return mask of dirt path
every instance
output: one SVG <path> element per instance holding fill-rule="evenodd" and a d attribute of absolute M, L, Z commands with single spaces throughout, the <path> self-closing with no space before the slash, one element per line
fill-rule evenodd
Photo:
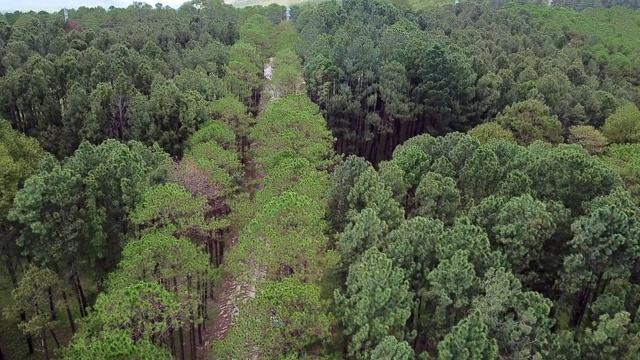
<path fill-rule="evenodd" d="M 256 289 L 246 281 L 238 281 L 231 276 L 227 276 L 223 281 L 221 287 L 217 289 L 213 303 L 214 320 L 213 325 L 207 328 L 205 334 L 205 338 L 208 339 L 203 345 L 198 347 L 198 359 L 215 359 L 215 357 L 210 351 L 210 345 L 213 340 L 220 340 L 224 339 L 230 327 L 234 325 L 234 320 L 239 312 L 239 304 L 255 297 Z M 243 186 L 245 191 L 249 192 L 250 199 L 253 201 L 259 179 L 253 159 L 247 159 L 245 166 L 245 174 L 246 180 Z M 272 69 L 274 59 L 271 57 L 264 71 L 267 81 L 263 90 L 260 103 L 258 116 L 262 113 L 268 101 L 272 99 L 274 93 L 269 80 L 271 79 Z M 231 239 L 227 245 L 227 252 L 235 246 L 238 241 L 238 234 L 241 229 L 233 229 Z M 256 269 L 252 283 L 264 274 Z M 255 354 L 254 359 L 259 358 Z"/>

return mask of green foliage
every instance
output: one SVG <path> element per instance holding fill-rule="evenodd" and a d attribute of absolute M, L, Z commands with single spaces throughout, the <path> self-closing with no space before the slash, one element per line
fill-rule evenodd
<path fill-rule="evenodd" d="M 49 317 L 49 287 L 71 280 L 80 298 L 79 278 L 106 286 L 63 359 L 169 358 L 167 333 L 202 322 L 213 269 L 200 246 L 214 244 L 213 232 L 232 224 L 239 244 L 228 252 L 224 269 L 238 282 L 255 287 L 255 298 L 243 304 L 225 340 L 215 342 L 215 358 L 247 358 L 256 351 L 266 358 L 368 358 L 410 359 L 417 358 L 594 359 L 636 359 L 640 343 L 638 332 L 638 161 L 639 48 L 637 4 L 628 1 L 586 2 L 556 0 L 552 7 L 494 1 L 433 7 L 438 1 L 354 0 L 291 6 L 292 21 L 284 21 L 285 6 L 252 7 L 238 10 L 220 1 L 192 1 L 176 8 L 135 4 L 126 9 L 81 8 L 69 11 L 72 22 L 61 22 L 59 13 L 0 14 L 0 118 L 0 174 L 1 256 L 14 282 L 17 301 L 5 307 L 13 322 L 25 310 L 22 327 L 46 348 L 47 333 L 59 329 Z M 262 77 L 267 59 L 274 69 L 270 83 Z M 173 170 L 161 148 L 176 159 Z M 348 156 L 340 166 L 333 150 Z M 63 296 L 52 289 L 53 306 Z M 333 327 L 333 309 L 342 327 Z M 559 145 L 565 135 L 573 145 Z M 42 268 L 16 266 L 29 262 Z M 95 297 L 87 288 L 89 306 Z"/>
<path fill-rule="evenodd" d="M 245 41 L 255 46 L 261 54 L 264 60 L 272 55 L 272 49 L 273 45 L 270 40 L 269 35 L 273 33 L 273 25 L 267 17 L 263 15 L 255 14 L 248 19 L 240 28 L 240 38 Z"/>
<path fill-rule="evenodd" d="M 111 139 L 98 146 L 83 143 L 74 155 L 61 164 L 49 159 L 44 167 L 25 182 L 24 188 L 16 195 L 14 207 L 8 217 L 26 227 L 17 242 L 23 249 L 23 253 L 31 258 L 35 263 L 64 269 L 88 260 L 96 275 L 101 277 L 114 268 L 118 262 L 124 241 L 130 226 L 126 220 L 127 212 L 132 211 L 140 200 L 145 189 L 155 182 L 165 178 L 168 167 L 168 156 L 156 147 L 148 148 L 136 142 L 124 144 Z"/>
<path fill-rule="evenodd" d="M 0 218 L 5 219 L 13 202 L 14 196 L 22 186 L 25 180 L 36 170 L 38 165 L 44 154 L 37 141 L 11 129 L 10 124 L 4 120 L 0 120 L 0 169 L 0 189 L 2 189 L 0 199 Z"/>
<path fill-rule="evenodd" d="M 189 236 L 208 236 L 216 230 L 228 226 L 228 221 L 212 221 L 207 214 L 208 210 L 207 200 L 204 195 L 194 197 L 188 190 L 177 184 L 167 183 L 148 188 L 142 195 L 141 201 L 129 215 L 132 223 L 139 226 L 142 233 L 161 231 L 165 233 L 178 236 L 182 235 Z"/>
<path fill-rule="evenodd" d="M 573 126 L 569 128 L 569 143 L 579 144 L 592 155 L 602 155 L 608 143 L 607 138 L 598 130 L 591 126 L 577 125 L 579 126 Z"/>
<path fill-rule="evenodd" d="M 307 159 L 301 158 L 283 159 L 281 162 L 270 170 L 263 180 L 263 187 L 256 195 L 256 203 L 261 207 L 265 205 L 272 199 L 281 195 L 286 191 L 291 191 L 308 197 L 312 200 L 319 204 L 324 202 L 326 189 L 329 183 L 327 173 L 323 171 L 318 171 Z"/>
<path fill-rule="evenodd" d="M 493 246 L 499 248 L 507 257 L 515 273 L 530 276 L 531 266 L 540 260 L 545 243 L 550 240 L 555 231 L 555 225 L 552 213 L 548 211 L 546 205 L 528 195 L 514 197 L 507 199 L 493 196 L 485 199 L 476 207 L 470 209 L 470 217 L 474 223 L 484 228 Z"/>
<path fill-rule="evenodd" d="M 236 136 L 237 137 L 246 137 L 249 132 L 249 128 L 253 121 L 245 105 L 234 97 L 227 96 L 215 102 L 212 106 L 212 111 L 215 118 L 223 122 L 232 129 Z M 219 141 L 215 141 L 226 149 L 225 145 L 227 141 L 231 141 L 231 135 L 227 129 L 219 129 L 213 128 L 220 140 L 224 139 L 222 143 Z M 191 141 L 199 142 L 199 135 L 194 134 Z M 204 130 L 208 127 L 204 127 L 202 132 L 206 133 L 211 130 Z M 219 124 L 217 127 L 222 128 Z"/>
<path fill-rule="evenodd" d="M 259 92 L 262 89 L 263 81 L 261 77 L 263 73 L 262 65 L 264 61 L 259 49 L 255 45 L 243 40 L 234 43 L 230 50 L 229 62 L 225 66 L 224 70 L 226 74 L 224 81 L 228 91 L 238 99 L 248 108 L 253 109 L 257 107 L 257 99 L 254 94 Z"/>
<path fill-rule="evenodd" d="M 281 195 L 274 198 L 260 210 L 243 230 L 240 235 L 239 242 L 232 253 L 228 254 L 228 265 L 233 273 L 243 277 L 250 276 L 247 281 L 254 282 L 251 267 L 260 266 L 265 268 L 267 279 L 280 280 L 289 276 L 297 277 L 305 281 L 317 280 L 323 276 L 323 271 L 334 262 L 331 254 L 320 254 L 320 250 L 326 245 L 327 240 L 324 235 L 323 208 L 307 197 L 290 191 L 286 191 Z"/>
<path fill-rule="evenodd" d="M 24 310 L 28 315 L 26 321 L 20 323 L 19 327 L 24 334 L 33 336 L 44 337 L 44 332 L 51 329 L 56 323 L 56 322 L 47 311 L 49 307 L 49 289 L 60 290 L 62 285 L 60 280 L 56 274 L 47 268 L 41 268 L 31 265 L 20 280 L 16 288 L 11 293 L 14 303 L 6 307 L 3 312 L 5 318 L 10 319 L 18 318 L 19 314 Z"/>
<path fill-rule="evenodd" d="M 431 330 L 430 337 L 434 339 L 442 339 L 452 325 L 463 319 L 470 308 L 472 299 L 480 292 L 481 286 L 480 280 L 477 276 L 473 265 L 469 260 L 471 253 L 467 250 L 456 250 L 450 258 L 442 259 L 438 265 L 426 276 L 429 286 L 426 296 L 427 301 L 434 310 L 429 319 L 423 320 Z"/>
<path fill-rule="evenodd" d="M 468 134 L 484 144 L 493 141 L 498 140 L 515 141 L 514 135 L 511 131 L 504 128 L 496 122 L 491 122 L 487 123 L 481 124 L 468 131 Z"/>
<path fill-rule="evenodd" d="M 571 226 L 574 236 L 570 243 L 573 249 L 573 253 L 565 259 L 563 281 L 568 289 L 578 289 L 584 286 L 590 286 L 602 292 L 601 281 L 607 279 L 624 278 L 637 268 L 639 264 L 634 254 L 639 246 L 637 239 L 640 226 L 636 207 L 627 192 L 622 190 L 597 199 L 588 207 L 585 215 L 575 220 Z"/>
<path fill-rule="evenodd" d="M 122 252 L 122 259 L 119 263 L 117 271 L 109 274 L 108 287 L 112 289 L 122 289 L 132 282 L 137 281 L 154 281 L 159 282 L 164 279 L 179 279 L 181 287 L 187 287 L 187 278 L 192 278 L 199 274 L 206 278 L 212 272 L 207 255 L 202 252 L 191 242 L 162 233 L 150 233 L 142 236 L 139 240 L 130 242 L 125 246 Z M 179 299 L 181 308 L 185 310 L 197 305 L 197 299 L 190 298 L 185 291 L 180 291 Z"/>
<path fill-rule="evenodd" d="M 294 358 L 302 358 L 308 349 L 328 339 L 330 335 L 330 327 L 334 321 L 332 315 L 328 312 L 328 302 L 321 299 L 321 289 L 315 284 L 302 283 L 296 278 L 287 278 L 281 281 L 265 283 L 263 290 L 254 299 L 240 306 L 241 318 L 230 330 L 224 340 L 214 342 L 212 350 L 217 357 L 240 357 L 245 358 L 258 349 L 263 356 L 274 358 L 290 356 Z"/>
<path fill-rule="evenodd" d="M 332 138 L 330 133 L 326 128 L 324 119 L 318 113 L 318 107 L 314 104 L 305 95 L 299 94 L 285 97 L 269 104 L 259 118 L 257 123 L 251 130 L 250 138 L 253 143 L 252 150 L 257 164 L 262 172 L 278 164 L 281 159 L 298 157 L 307 159 L 310 163 L 319 168 L 326 167 L 333 162 Z"/>
<path fill-rule="evenodd" d="M 227 193 L 233 193 L 238 186 L 238 183 L 244 174 L 243 168 L 235 149 L 231 150 L 227 150 L 213 139 L 206 142 L 202 142 L 195 145 L 189 150 L 185 156 L 185 160 L 190 160 L 196 163 L 198 167 L 208 172 L 210 182 L 216 184 L 222 185 Z"/>
<path fill-rule="evenodd" d="M 221 146 L 225 150 L 235 149 L 236 141 L 236 136 L 234 130 L 228 125 L 221 121 L 210 121 L 204 126 L 190 137 L 189 141 L 189 145 L 191 148 L 202 143 L 207 143 L 211 141 Z"/>
<path fill-rule="evenodd" d="M 339 234 L 336 243 L 336 248 L 340 256 L 340 266 L 346 275 L 349 266 L 357 261 L 368 248 L 381 248 L 384 242 L 384 238 L 388 230 L 387 224 L 379 218 L 376 210 L 366 207 L 363 211 L 352 217 L 351 223 L 346 226 L 343 232 Z"/>
<path fill-rule="evenodd" d="M 551 116 L 549 107 L 537 100 L 526 100 L 506 107 L 504 111 L 497 116 L 496 122 L 505 129 L 512 132 L 517 142 L 523 145 L 527 145 L 537 140 L 543 140 L 552 143 L 558 143 L 563 141 L 561 133 L 561 123 L 555 116 Z"/>
<path fill-rule="evenodd" d="M 401 269 L 394 267 L 391 260 L 387 256 L 375 249 L 368 249 L 359 260 L 350 266 L 344 291 L 335 290 L 336 314 L 344 328 L 344 333 L 349 336 L 349 342 L 348 349 L 350 357 L 358 359 L 369 358 L 371 351 L 390 333 L 402 338 L 404 324 L 410 315 L 412 296 L 408 288 L 408 284 L 404 279 L 404 273 Z"/>
<path fill-rule="evenodd" d="M 382 181 L 377 173 L 371 168 L 366 168 L 357 179 L 349 193 L 347 198 L 350 209 L 347 214 L 348 218 L 353 218 L 357 213 L 367 208 L 373 209 L 377 212 L 380 219 L 386 223 L 390 229 L 396 229 L 404 218 L 404 210 L 393 198 L 393 194 L 387 185 Z"/>
<path fill-rule="evenodd" d="M 405 276 L 409 280 L 412 291 L 416 292 L 424 285 L 426 275 L 437 265 L 436 250 L 437 245 L 444 233 L 444 224 L 439 221 L 427 218 L 419 217 L 415 217 L 406 221 L 397 229 L 389 233 L 386 239 L 385 253 L 391 258 L 395 266 L 402 268 L 405 272 Z"/>
<path fill-rule="evenodd" d="M 553 337 L 550 331 L 555 321 L 549 318 L 552 305 L 551 301 L 538 293 L 522 289 L 520 281 L 510 272 L 501 267 L 487 272 L 483 279 L 485 290 L 484 295 L 475 299 L 474 306 L 478 311 L 488 328 L 490 337 L 497 340 L 500 353 L 503 357 L 522 358 L 537 358 L 546 356 L 547 347 Z"/>
<path fill-rule="evenodd" d="M 606 120 L 601 130 L 608 140 L 614 143 L 632 143 L 640 141 L 640 111 L 634 103 L 628 103 L 618 108 L 611 116 L 609 116 Z"/>
<path fill-rule="evenodd" d="M 621 176 L 625 183 L 634 194 L 638 194 L 640 181 L 640 145 L 636 144 L 613 144 L 608 146 L 603 160 L 610 169 Z"/>
<path fill-rule="evenodd" d="M 474 312 L 459 323 L 453 330 L 438 346 L 439 359 L 447 360 L 460 359 L 467 359 L 490 360 L 499 359 L 498 348 L 495 339 L 489 339 L 487 331 L 487 326 L 483 323 L 479 312 Z"/>
<path fill-rule="evenodd" d="M 410 360 L 416 358 L 413 350 L 406 341 L 398 342 L 396 338 L 392 336 L 386 336 L 376 347 L 371 353 L 371 359 L 380 360 L 384 359 L 395 360 Z"/>
<path fill-rule="evenodd" d="M 527 157 L 526 171 L 532 182 L 532 188 L 541 200 L 552 200 L 561 202 L 566 207 L 574 211 L 579 211 L 583 202 L 608 193 L 621 184 L 619 176 L 610 170 L 600 161 L 586 154 L 579 146 L 565 146 L 556 148 L 540 143 L 530 146 Z M 575 189 L 582 189 L 577 193 Z"/>
<path fill-rule="evenodd" d="M 412 320 L 402 326 L 404 332 L 387 332 L 425 351 L 424 358 L 438 350 L 453 358 L 545 358 L 551 354 L 576 354 L 577 343 L 560 343 L 552 329 L 557 320 L 562 328 L 578 328 L 582 315 L 594 320 L 600 315 L 632 310 L 638 304 L 628 305 L 630 274 L 635 273 L 636 260 L 627 256 L 634 253 L 633 233 L 639 211 L 630 194 L 616 189 L 623 184 L 617 175 L 577 145 L 553 145 L 538 141 L 526 147 L 501 139 L 481 145 L 470 135 L 454 133 L 443 137 L 419 136 L 407 141 L 396 153 L 398 157 L 381 164 L 378 174 L 362 160 L 350 158 L 351 167 L 337 168 L 332 178 L 334 187 L 350 189 L 346 202 L 350 221 L 338 235 L 336 243 L 343 271 L 351 263 L 346 285 L 336 295 L 338 318 L 342 321 L 351 357 L 370 356 L 369 344 L 377 346 L 382 338 L 367 342 L 364 333 L 353 346 L 356 327 L 343 314 L 360 314 L 362 303 L 346 303 L 344 299 L 355 264 L 361 264 L 369 252 L 382 252 L 403 275 L 413 299 L 408 307 Z M 477 312 L 472 341 L 459 332 L 468 315 Z M 397 197 L 401 199 L 403 208 L 412 210 L 410 218 L 393 216 Z M 599 232 L 579 237 L 576 228 L 584 221 Z M 614 235 L 632 252 L 623 252 L 610 241 Z M 594 210 L 606 207 L 608 216 L 593 217 Z M 592 292 L 597 301 L 582 298 L 585 291 Z M 588 239 L 588 245 L 578 245 L 578 239 Z M 610 254 L 597 262 L 593 261 L 606 252 Z M 607 252 L 596 249 L 615 246 Z M 418 184 L 412 192 L 409 183 Z"/>
<path fill-rule="evenodd" d="M 91 340 L 94 343 L 104 338 L 105 334 L 116 333 L 122 330 L 128 331 L 130 339 L 145 340 L 150 341 L 166 332 L 171 327 L 178 328 L 183 309 L 181 309 L 176 295 L 164 289 L 160 284 L 151 282 L 135 282 L 123 288 L 117 288 L 98 296 L 90 314 L 85 320 L 81 331 L 74 339 L 73 343 Z M 69 348 L 73 349 L 75 347 L 72 343 Z"/>
<path fill-rule="evenodd" d="M 430 217 L 444 221 L 446 223 L 452 223 L 461 204 L 461 198 L 460 191 L 457 189 L 455 180 L 448 177 L 444 177 L 437 173 L 429 172 L 423 176 L 416 190 L 416 195 L 417 208 L 414 213 L 419 216 Z"/>
<path fill-rule="evenodd" d="M 279 51 L 276 55 L 273 64 L 274 68 L 271 83 L 275 90 L 277 97 L 285 96 L 292 94 L 298 93 L 301 80 L 301 67 L 300 60 L 292 49 Z"/>
<path fill-rule="evenodd" d="M 63 359 L 79 359 L 83 360 L 100 359 L 111 359 L 154 360 L 168 360 L 173 358 L 168 350 L 157 347 L 148 340 L 134 341 L 126 330 L 114 330 L 102 334 L 100 338 L 91 341 L 79 333 L 72 342 L 69 348 L 64 350 L 62 356 Z"/>
<path fill-rule="evenodd" d="M 328 206 L 329 210 L 327 214 L 328 220 L 333 230 L 340 232 L 348 222 L 347 217 L 347 213 L 351 207 L 348 197 L 357 180 L 365 170 L 371 168 L 371 165 L 361 158 L 354 156 L 349 156 L 342 163 L 338 165 L 330 175 L 330 184 L 328 192 Z"/>

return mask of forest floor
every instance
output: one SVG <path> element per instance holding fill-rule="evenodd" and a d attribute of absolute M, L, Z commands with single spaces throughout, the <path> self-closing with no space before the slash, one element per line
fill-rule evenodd
<path fill-rule="evenodd" d="M 224 278 L 221 286 L 214 299 L 213 303 L 217 309 L 214 317 L 213 326 L 207 327 L 205 334 L 205 340 L 203 346 L 198 346 L 198 359 L 216 359 L 210 351 L 211 341 L 224 339 L 230 327 L 233 326 L 234 318 L 239 314 L 239 304 L 255 297 L 255 287 L 247 281 L 241 281 L 239 282 L 230 275 Z M 259 187 L 260 176 L 256 170 L 255 161 L 250 158 L 246 160 L 245 169 L 245 183 L 243 184 L 244 190 L 249 193 L 249 198 L 253 201 L 255 197 L 255 193 Z M 262 112 L 267 104 L 274 96 L 274 90 L 271 85 L 270 76 L 268 76 L 267 81 L 263 90 L 259 106 L 258 117 Z M 239 232 L 243 229 L 232 229 L 230 235 L 230 240 L 227 244 L 227 252 L 237 244 L 239 237 Z M 270 58 L 268 63 L 265 67 L 265 74 L 271 75 L 274 58 Z M 260 271 L 255 271 L 254 281 L 261 275 Z M 257 355 L 253 357 L 257 360 Z"/>

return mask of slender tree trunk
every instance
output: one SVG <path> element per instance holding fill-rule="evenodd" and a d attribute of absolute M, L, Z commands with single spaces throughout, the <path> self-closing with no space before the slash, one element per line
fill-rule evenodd
<path fill-rule="evenodd" d="M 203 290 L 202 292 L 203 312 L 203 329 L 206 329 L 206 321 L 208 318 L 208 299 L 207 295 L 208 291 L 208 283 L 206 279 L 202 279 L 202 286 Z"/>
<path fill-rule="evenodd" d="M 5 261 L 5 265 L 7 269 L 11 279 L 14 288 L 17 288 L 18 284 L 17 277 L 15 272 L 15 268 L 12 261 L 8 258 L 6 258 Z"/>
<path fill-rule="evenodd" d="M 76 278 L 78 289 L 82 303 L 82 310 L 86 316 L 87 312 L 88 303 L 83 289 L 80 278 L 79 278 L 78 274 L 76 274 Z"/>
<path fill-rule="evenodd" d="M 570 322 L 571 326 L 575 328 L 579 328 L 584 315 L 585 310 L 592 292 L 590 288 L 586 288 L 581 291 L 580 292 L 577 299 L 574 302 L 571 321 Z"/>
<path fill-rule="evenodd" d="M 47 343 L 46 334 L 44 330 L 42 328 L 40 338 L 41 336 L 41 342 L 44 352 L 44 354 L 45 360 L 49 360 L 50 358 L 49 351 Z"/>
<path fill-rule="evenodd" d="M 82 302 L 79 291 L 78 292 L 77 284 L 75 284 L 75 279 L 74 281 L 74 291 L 76 296 L 75 296 L 77 301 L 80 312 L 80 316 L 83 317 L 87 316 L 86 315 L 84 312 L 82 304 Z"/>
<path fill-rule="evenodd" d="M 0 360 L 5 360 L 1 347 L 0 350 Z"/>
<path fill-rule="evenodd" d="M 200 279 L 198 278 L 197 282 L 197 286 L 196 293 L 199 299 L 198 312 L 198 316 L 203 320 L 198 323 L 197 329 L 198 333 L 199 345 L 201 346 L 203 345 L 202 330 L 202 325 L 204 321 L 204 299 L 202 295 L 203 293 Z"/>
<path fill-rule="evenodd" d="M 169 338 L 171 351 L 173 358 L 176 358 L 176 354 L 175 337 L 174 331 L 173 327 L 170 327 L 169 332 Z"/>
<path fill-rule="evenodd" d="M 57 319 L 56 314 L 55 307 L 53 299 L 53 295 L 51 287 L 50 286 L 47 290 L 47 294 L 49 305 L 50 312 L 51 316 L 51 320 L 54 321 Z"/>
<path fill-rule="evenodd" d="M 195 319 L 195 315 L 193 312 L 193 307 L 191 307 L 190 320 L 190 347 L 191 359 L 196 360 L 196 342 Z M 187 278 L 188 284 L 187 292 L 188 294 L 188 299 L 190 303 L 193 301 L 192 292 L 192 280 L 190 276 Z M 198 311 L 198 306 L 195 310 Z"/>
<path fill-rule="evenodd" d="M 62 291 L 62 293 L 63 299 L 71 330 L 72 330 L 72 334 L 75 334 L 76 330 L 74 321 L 72 313 L 69 305 L 67 296 L 66 291 Z"/>
<path fill-rule="evenodd" d="M 55 343 L 56 343 L 57 348 L 60 348 L 60 343 L 55 333 L 52 328 L 49 327 L 50 332 L 53 338 Z"/>
<path fill-rule="evenodd" d="M 212 235 L 207 238 L 207 242 L 206 244 L 207 248 L 207 252 L 209 256 L 209 258 L 210 264 L 214 265 L 216 263 L 216 259 L 214 258 L 213 251 L 213 242 L 216 240 L 212 237 L 214 237 L 214 235 Z"/>
<path fill-rule="evenodd" d="M 185 355 L 184 340 L 183 329 L 182 325 L 179 329 L 179 338 L 181 350 L 181 359 L 184 360 L 185 360 Z"/>
<path fill-rule="evenodd" d="M 34 353 L 34 349 L 32 335 L 28 334 L 30 335 L 26 335 L 26 340 L 28 348 L 29 354 L 33 354 Z M 20 314 L 20 316 L 21 322 L 25 323 L 27 321 L 25 312 L 22 310 Z"/>
<path fill-rule="evenodd" d="M 190 335 L 191 349 L 191 359 L 196 360 L 197 357 L 196 352 L 196 337 L 194 321 L 193 316 L 191 318 L 190 325 L 190 329 L 191 337 Z"/>
<path fill-rule="evenodd" d="M 8 271 L 14 288 L 17 288 L 18 284 L 17 277 L 13 263 L 9 258 L 5 258 L 5 265 Z M 33 354 L 34 352 L 32 337 L 31 335 L 26 335 L 26 340 L 28 348 L 29 354 Z M 27 319 L 24 310 L 21 310 L 20 315 L 20 319 L 22 323 L 25 323 Z"/>
<path fill-rule="evenodd" d="M 221 230 L 220 232 L 216 242 L 217 244 L 217 253 L 218 265 L 219 267 L 222 263 L 223 260 L 225 249 L 224 234 Z"/>
<path fill-rule="evenodd" d="M 183 328 L 184 327 L 180 326 L 178 332 L 179 330 L 179 336 L 181 355 L 181 359 L 184 360 L 185 358 L 184 338 L 183 333 Z M 175 277 L 173 278 L 174 290 L 176 293 L 177 295 L 177 280 Z"/>
<path fill-rule="evenodd" d="M 198 333 L 198 342 L 201 347 L 203 344 L 203 333 L 202 335 L 204 321 L 204 317 L 203 316 L 203 321 L 199 322 L 197 329 Z"/>

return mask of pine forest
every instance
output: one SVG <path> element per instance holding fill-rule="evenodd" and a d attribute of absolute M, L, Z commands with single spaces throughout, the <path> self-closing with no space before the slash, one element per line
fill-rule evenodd
<path fill-rule="evenodd" d="M 294 2 L 195 0 L 176 6 L 138 2 L 105 8 L 93 3 L 57 11 L 0 12 L 0 360 L 60 359 L 65 360 L 271 360 L 640 360 L 640 0 L 315 0 Z"/>

